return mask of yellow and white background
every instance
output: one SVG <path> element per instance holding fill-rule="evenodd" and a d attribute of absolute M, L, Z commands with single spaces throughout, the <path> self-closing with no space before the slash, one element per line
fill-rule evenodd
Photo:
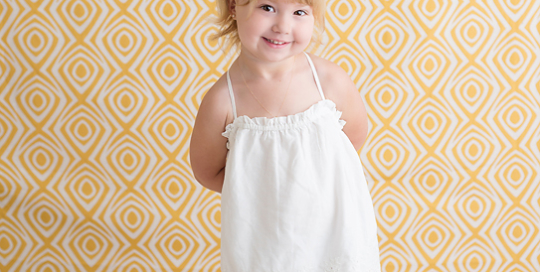
<path fill-rule="evenodd" d="M 0 271 L 220 271 L 220 195 L 195 182 L 189 165 L 188 150 L 191 130 L 200 102 L 211 85 L 227 70 L 235 55 L 222 52 L 218 44 L 207 39 L 217 29 L 205 20 L 215 15 L 215 0 L 154 0 L 150 1 L 100 0 L 0 0 Z M 459 1 L 427 0 L 409 1 L 328 0 L 325 44 L 310 51 L 338 64 L 347 71 L 356 84 L 367 106 L 370 125 L 368 138 L 359 155 L 364 164 L 377 215 L 382 271 L 540 271 L 540 0 Z"/>

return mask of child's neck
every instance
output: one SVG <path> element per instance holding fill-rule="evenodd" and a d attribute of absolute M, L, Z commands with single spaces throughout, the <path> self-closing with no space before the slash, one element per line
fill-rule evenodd
<path fill-rule="evenodd" d="M 283 78 L 288 73 L 289 73 L 294 64 L 295 58 L 294 56 L 281 61 L 273 62 L 261 60 L 246 54 L 241 54 L 238 58 L 240 67 L 242 70 L 246 77 L 257 78 L 262 79 L 266 81 L 270 81 Z"/>

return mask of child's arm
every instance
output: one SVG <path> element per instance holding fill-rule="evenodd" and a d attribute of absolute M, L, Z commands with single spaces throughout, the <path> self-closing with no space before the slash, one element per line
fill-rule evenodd
<path fill-rule="evenodd" d="M 227 92 L 222 90 L 223 80 L 220 79 L 207 93 L 202 101 L 195 121 L 191 138 L 190 149 L 190 157 L 191 165 L 195 179 L 202 185 L 211 190 L 221 193 L 224 179 L 224 173 L 226 157 L 228 151 L 226 147 L 227 138 L 221 135 L 225 128 L 228 119 L 229 111 L 230 99 Z"/>
<path fill-rule="evenodd" d="M 346 121 L 343 131 L 348 137 L 357 152 L 363 145 L 367 136 L 368 128 L 368 119 L 363 100 L 358 90 L 348 74 L 338 65 L 330 61 L 318 57 L 314 57 L 317 69 L 321 71 L 320 75 L 322 87 L 327 97 L 335 102 L 338 110 L 342 112 L 341 119 Z"/>
<path fill-rule="evenodd" d="M 348 136 L 356 150 L 358 152 L 363 145 L 367 136 L 368 130 L 368 119 L 366 110 L 361 96 L 354 83 L 346 73 L 342 70 L 346 77 L 343 81 L 343 87 L 345 100 L 343 104 L 343 113 L 341 118 L 347 122 L 343 128 L 344 133 Z"/>

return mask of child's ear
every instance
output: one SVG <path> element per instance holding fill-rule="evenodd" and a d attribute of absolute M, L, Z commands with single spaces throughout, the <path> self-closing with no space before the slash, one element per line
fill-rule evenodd
<path fill-rule="evenodd" d="M 229 3 L 229 11 L 232 16 L 235 17 L 236 13 L 236 9 L 235 11 L 236 5 L 236 0 L 230 0 Z"/>

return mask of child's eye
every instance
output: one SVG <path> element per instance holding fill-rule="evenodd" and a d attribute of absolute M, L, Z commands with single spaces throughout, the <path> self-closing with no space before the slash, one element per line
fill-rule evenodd
<path fill-rule="evenodd" d="M 272 6 L 266 5 L 264 5 L 260 7 L 262 9 L 266 11 L 270 11 L 268 12 L 274 11 L 274 8 Z"/>
<path fill-rule="evenodd" d="M 307 12 L 303 10 L 299 10 L 295 11 L 295 14 L 303 16 L 308 14 L 307 13 Z M 298 14 L 299 13 L 301 14 Z"/>

